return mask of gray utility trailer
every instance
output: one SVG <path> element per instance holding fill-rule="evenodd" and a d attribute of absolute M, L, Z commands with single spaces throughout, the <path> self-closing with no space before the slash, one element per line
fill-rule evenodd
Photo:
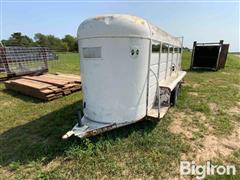
<path fill-rule="evenodd" d="M 158 120 L 165 115 L 171 104 L 175 104 L 182 80 L 187 72 L 181 70 L 182 44 L 182 38 L 178 38 L 171 35 L 141 18 L 134 16 L 117 14 L 109 15 L 99 16 L 88 19 L 79 26 L 78 33 L 78 41 L 80 56 L 80 70 L 82 82 L 83 98 L 83 115 L 77 124 L 68 132 L 62 137 L 65 139 L 73 135 L 80 137 L 90 136 L 119 127 L 137 122 L 145 118 L 153 120 Z"/>

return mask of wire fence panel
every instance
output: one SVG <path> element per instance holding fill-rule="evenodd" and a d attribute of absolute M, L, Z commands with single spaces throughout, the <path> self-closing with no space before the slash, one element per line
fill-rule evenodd
<path fill-rule="evenodd" d="M 5 72 L 9 76 L 28 74 L 36 72 L 47 71 L 48 69 L 48 65 L 47 61 L 56 60 L 58 59 L 56 55 L 53 51 L 48 48 L 44 47 L 19 47 L 13 46 L 15 47 L 0 47 L 0 71 Z"/>

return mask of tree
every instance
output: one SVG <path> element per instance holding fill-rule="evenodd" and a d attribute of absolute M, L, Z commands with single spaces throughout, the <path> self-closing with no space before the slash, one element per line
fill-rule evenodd
<path fill-rule="evenodd" d="M 68 50 L 72 52 L 76 52 L 78 50 L 77 39 L 74 37 L 68 34 L 69 35 L 65 35 L 65 37 L 61 40 L 66 43 L 68 47 Z"/>
<path fill-rule="evenodd" d="M 34 38 L 36 42 L 36 44 L 40 46 L 49 47 L 51 49 L 58 51 L 68 51 L 68 47 L 67 43 L 63 42 L 61 39 L 56 37 L 52 35 L 44 35 L 40 33 L 36 33 L 38 34 L 35 34 Z"/>
<path fill-rule="evenodd" d="M 49 45 L 48 41 L 47 36 L 44 35 L 40 33 L 36 33 L 34 36 L 34 39 L 37 45 L 40 46 L 48 47 Z"/>
<path fill-rule="evenodd" d="M 22 35 L 21 32 L 17 32 L 10 35 L 12 36 L 7 40 L 4 40 L 2 41 L 4 45 L 9 46 L 33 46 L 34 44 L 33 40 L 27 36 L 26 35 Z"/>
<path fill-rule="evenodd" d="M 58 51 L 67 51 L 76 52 L 78 49 L 77 43 L 77 39 L 74 37 L 70 35 L 66 35 L 63 39 L 58 38 L 53 35 L 45 35 L 41 33 L 36 33 L 34 36 L 34 40 L 25 35 L 23 35 L 19 32 L 16 32 L 12 34 L 10 38 L 6 40 L 2 40 L 3 45 L 8 46 L 37 46 L 48 47 L 51 49 Z"/>

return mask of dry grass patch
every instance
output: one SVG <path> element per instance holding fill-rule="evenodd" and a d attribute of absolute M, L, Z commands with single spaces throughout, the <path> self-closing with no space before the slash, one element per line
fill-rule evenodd
<path fill-rule="evenodd" d="M 219 109 L 216 103 L 208 103 L 209 108 L 212 113 L 215 114 Z"/>
<path fill-rule="evenodd" d="M 231 73 L 225 72 L 221 72 L 222 74 L 227 75 L 231 75 Z"/>
<path fill-rule="evenodd" d="M 227 110 L 227 114 L 228 113 L 231 115 L 240 115 L 240 107 L 239 106 L 235 106 L 230 108 Z"/>
<path fill-rule="evenodd" d="M 0 168 L 0 173 L 2 177 L 0 177 L 1 180 L 1 178 L 5 179 L 9 179 L 14 175 L 14 171 L 11 171 L 5 168 Z"/>
<path fill-rule="evenodd" d="M 188 94 L 192 96 L 196 96 L 196 97 L 200 95 L 196 92 L 189 92 Z"/>
<path fill-rule="evenodd" d="M 200 84 L 197 84 L 195 83 L 191 86 L 194 88 L 199 88 L 200 86 Z"/>
<path fill-rule="evenodd" d="M 239 149 L 240 147 L 240 128 L 238 128 L 234 130 L 234 131 L 230 136 L 224 137 L 217 137 L 213 135 L 209 135 L 205 137 L 200 145 L 201 146 L 197 146 L 193 147 L 193 152 L 190 153 L 190 156 L 194 157 L 195 161 L 198 162 L 204 162 L 208 160 L 212 160 L 216 158 L 225 157 L 229 156 L 234 151 Z"/>
<path fill-rule="evenodd" d="M 187 121 L 191 121 L 189 117 L 183 112 L 173 112 L 172 118 L 173 120 L 169 127 L 170 132 L 174 134 L 182 134 L 185 138 L 190 139 L 194 138 L 193 137 L 193 131 L 196 130 L 188 126 L 186 126 L 182 123 L 185 121 L 185 122 Z"/>
<path fill-rule="evenodd" d="M 47 165 L 43 167 L 43 170 L 46 171 L 50 171 L 55 169 L 59 167 L 60 165 L 61 167 L 61 160 L 55 159 L 49 162 L 48 163 Z"/>
<path fill-rule="evenodd" d="M 170 132 L 176 134 L 180 134 L 184 135 L 187 139 L 191 139 L 194 138 L 194 134 L 203 132 L 202 131 L 202 128 L 210 128 L 210 126 L 206 121 L 207 119 L 204 113 L 198 112 L 191 112 L 187 113 L 183 112 L 173 112 L 172 114 L 172 118 L 173 120 L 169 127 Z M 208 127 L 205 127 L 206 126 Z"/>
<path fill-rule="evenodd" d="M 216 158 L 229 156 L 234 151 L 240 149 L 240 128 L 235 128 L 231 135 L 227 136 L 222 136 L 218 137 L 214 135 L 213 136 L 214 128 L 209 124 L 208 119 L 204 113 L 198 112 L 191 112 L 187 113 L 183 112 L 175 112 L 171 114 L 173 120 L 169 127 L 169 131 L 172 133 L 182 135 L 187 142 L 190 146 L 190 150 L 187 152 L 181 155 L 181 159 L 184 160 L 188 159 L 192 160 L 193 159 L 197 162 L 204 162 L 208 160 L 213 160 Z M 209 108 L 210 106 L 211 111 L 215 111 L 218 109 L 216 103 L 209 103 Z M 198 119 L 201 124 L 194 123 L 194 119 Z M 195 138 L 195 134 L 201 135 L 197 138 Z M 206 128 L 204 132 L 202 129 L 203 127 Z"/>

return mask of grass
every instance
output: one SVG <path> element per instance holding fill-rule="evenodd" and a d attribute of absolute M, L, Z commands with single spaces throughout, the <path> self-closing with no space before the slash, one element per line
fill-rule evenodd
<path fill-rule="evenodd" d="M 80 67 L 79 54 L 77 53 L 62 53 L 58 54 L 60 62 L 62 63 L 59 63 L 59 61 L 54 61 L 50 62 L 49 67 L 49 71 L 52 72 L 58 72 L 67 73 L 80 74 Z"/>
<path fill-rule="evenodd" d="M 201 72 L 188 72 L 177 106 L 171 109 L 160 123 L 156 123 L 145 121 L 105 133 L 98 136 L 81 140 L 76 138 L 72 138 L 66 141 L 62 140 L 61 137 L 64 133 L 73 127 L 77 120 L 76 114 L 81 105 L 82 94 L 80 92 L 49 102 L 43 102 L 37 99 L 22 95 L 18 93 L 10 91 L 6 91 L 3 84 L 0 85 L 0 179 L 70 179 L 131 178 L 151 178 L 155 179 L 162 178 L 178 177 L 179 162 L 182 154 L 187 153 L 191 150 L 191 144 L 193 140 L 196 143 L 210 133 L 220 138 L 229 135 L 233 131 L 236 126 L 240 126 L 239 114 L 228 113 L 229 109 L 238 106 L 240 99 L 239 87 L 240 83 L 240 62 L 238 58 L 233 55 L 229 55 L 225 69 L 215 72 L 211 71 Z M 59 54 L 59 63 L 51 62 L 49 67 L 51 72 L 59 72 L 79 74 L 79 59 L 78 54 L 70 53 Z M 194 138 L 190 141 L 178 134 L 172 133 L 169 128 L 174 120 L 174 115 L 180 112 L 187 114 L 191 121 L 184 121 L 183 126 L 199 129 L 193 134 Z M 237 150 L 228 156 L 223 158 L 218 157 L 214 160 L 234 164 L 239 168 L 240 150 Z M 183 53 L 183 69 L 188 70 L 190 57 L 190 53 Z M 209 105 L 211 103 L 216 105 L 214 112 Z M 197 113 L 205 117 L 204 121 L 198 118 Z M 233 178 L 240 179 L 239 174 Z M 217 176 L 212 176 L 211 179 L 217 179 Z M 207 127 L 212 126 L 211 132 Z"/>

